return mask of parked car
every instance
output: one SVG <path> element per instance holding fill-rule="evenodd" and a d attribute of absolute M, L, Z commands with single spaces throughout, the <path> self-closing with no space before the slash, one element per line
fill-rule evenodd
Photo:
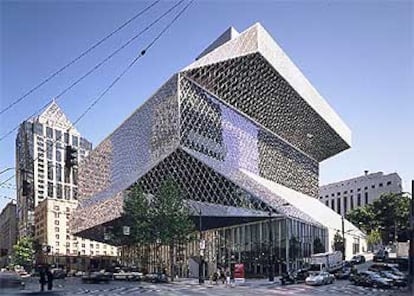
<path fill-rule="evenodd" d="M 334 276 L 331 274 L 327 272 L 321 271 L 323 272 L 314 273 L 310 275 L 305 279 L 305 283 L 308 285 L 319 285 L 332 284 L 334 281 Z"/>
<path fill-rule="evenodd" d="M 373 261 L 376 262 L 385 262 L 388 258 L 388 251 L 384 250 L 380 250 L 376 252 L 373 257 Z"/>
<path fill-rule="evenodd" d="M 379 272 L 378 272 L 381 276 L 391 280 L 393 281 L 393 285 L 397 287 L 404 287 L 408 285 L 408 281 L 407 277 L 397 275 L 389 271 L 381 271 Z"/>
<path fill-rule="evenodd" d="M 302 282 L 305 282 L 305 280 L 309 275 L 309 271 L 306 269 L 298 269 L 300 270 L 290 272 L 288 273 L 284 273 L 280 279 L 282 284 L 283 285 L 290 284 L 294 284 Z"/>
<path fill-rule="evenodd" d="M 63 269 L 59 268 L 54 268 L 52 269 L 51 270 L 52 274 L 54 279 L 64 279 L 66 277 L 66 273 Z"/>
<path fill-rule="evenodd" d="M 160 273 L 156 274 L 156 276 L 152 278 L 151 282 L 154 283 L 168 283 L 168 278 L 166 274 L 163 274 Z"/>
<path fill-rule="evenodd" d="M 350 281 L 355 285 L 370 287 L 379 288 L 391 288 L 393 284 L 392 285 L 392 280 L 382 277 L 377 273 L 369 271 L 364 271 L 366 272 L 361 272 L 350 277 Z"/>
<path fill-rule="evenodd" d="M 106 283 L 110 281 L 110 277 L 106 276 L 104 273 L 100 272 L 91 272 L 87 274 L 82 276 L 82 282 L 87 283 L 99 283 L 103 282 Z"/>
<path fill-rule="evenodd" d="M 381 263 L 377 263 L 372 265 L 367 269 L 370 271 L 376 272 L 383 271 L 389 271 L 395 274 L 400 276 L 404 276 L 404 274 L 396 267 L 399 265 L 393 264 Z"/>
<path fill-rule="evenodd" d="M 121 270 L 116 270 L 113 274 L 113 279 L 116 280 L 128 280 L 129 276 L 130 278 L 130 273 L 128 272 L 123 271 L 125 270 L 119 269 Z"/>
<path fill-rule="evenodd" d="M 339 270 L 334 274 L 336 279 L 348 279 L 350 277 L 352 269 L 350 268 L 352 267 L 343 267 L 343 268 Z"/>
<path fill-rule="evenodd" d="M 357 264 L 355 265 L 359 264 L 367 262 L 366 261 L 365 257 L 362 255 L 357 255 L 353 256 L 351 260 L 350 259 L 351 264 Z"/>
<path fill-rule="evenodd" d="M 19 289 L 23 289 L 25 285 L 22 279 L 16 272 L 8 271 L 2 271 L 4 272 L 0 272 L 0 291 L 4 292 L 5 294 L 3 295 L 7 295 L 6 291 L 11 290 Z"/>

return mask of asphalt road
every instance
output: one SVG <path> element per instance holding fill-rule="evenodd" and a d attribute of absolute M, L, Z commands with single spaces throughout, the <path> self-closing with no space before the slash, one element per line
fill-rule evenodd
<path fill-rule="evenodd" d="M 184 295 L 243 295 L 255 296 L 272 295 L 318 295 L 322 296 L 333 295 L 364 295 L 368 296 L 373 295 L 410 295 L 408 291 L 399 289 L 385 290 L 361 287 L 352 285 L 346 280 L 338 280 L 333 284 L 315 287 L 302 284 L 283 286 L 277 283 L 270 283 L 265 280 L 248 280 L 244 286 L 226 287 L 222 284 L 218 285 L 211 285 L 207 283 L 203 285 L 197 285 L 195 280 L 178 282 L 166 284 L 153 284 L 142 282 L 135 282 L 113 281 L 109 283 L 95 284 L 83 284 L 79 278 L 68 278 L 64 280 L 54 280 L 54 290 L 40 293 L 37 278 L 29 278 L 27 281 L 25 290 L 10 292 L 12 291 L 0 291 L 0 295 L 88 295 L 99 295 L 103 296 L 110 295 L 116 296 L 121 295 L 169 295 L 173 296 Z"/>

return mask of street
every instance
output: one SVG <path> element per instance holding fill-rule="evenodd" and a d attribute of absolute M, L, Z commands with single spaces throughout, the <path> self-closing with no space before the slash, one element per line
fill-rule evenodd
<path fill-rule="evenodd" d="M 246 280 L 245 284 L 234 287 L 226 287 L 222 284 L 216 285 L 212 285 L 207 282 L 202 285 L 198 285 L 197 280 L 191 279 L 181 280 L 167 284 L 154 284 L 142 282 L 112 281 L 106 284 L 85 284 L 81 282 L 80 278 L 68 278 L 64 280 L 54 280 L 54 291 L 39 293 L 38 278 L 30 278 L 26 280 L 26 286 L 25 290 L 1 295 L 99 295 L 185 295 L 286 295 L 391 295 L 410 295 L 407 290 L 394 289 L 388 290 L 377 289 L 355 286 L 344 280 L 336 280 L 334 284 L 314 287 L 303 284 L 299 284 L 286 286 L 281 286 L 279 282 L 271 283 L 266 280 Z"/>

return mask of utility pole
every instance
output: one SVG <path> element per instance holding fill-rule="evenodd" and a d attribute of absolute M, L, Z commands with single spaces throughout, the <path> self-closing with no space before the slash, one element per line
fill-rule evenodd
<path fill-rule="evenodd" d="M 268 225 L 269 225 L 268 229 L 269 233 L 269 272 L 269 281 L 274 281 L 273 264 L 273 245 L 272 226 L 272 213 L 270 209 L 269 211 L 269 221 Z"/>
<path fill-rule="evenodd" d="M 345 230 L 344 221 L 344 217 L 342 214 L 341 218 L 342 224 L 342 239 L 343 237 L 342 250 L 343 259 L 344 261 L 346 257 L 345 254 Z"/>
<path fill-rule="evenodd" d="M 199 273 L 199 284 L 203 284 L 204 282 L 203 275 L 202 277 L 203 269 L 203 262 L 204 244 L 202 237 L 202 213 L 200 208 L 199 213 L 199 228 L 200 250 L 200 254 Z"/>

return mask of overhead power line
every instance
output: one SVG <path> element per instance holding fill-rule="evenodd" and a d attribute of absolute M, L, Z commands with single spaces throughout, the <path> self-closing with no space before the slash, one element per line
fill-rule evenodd
<path fill-rule="evenodd" d="M 141 51 L 139 55 L 135 57 L 133 61 L 122 71 L 120 75 L 116 77 L 110 85 L 97 97 L 79 117 L 74 121 L 74 125 L 78 123 L 103 97 L 132 67 L 141 57 L 145 55 L 145 54 L 161 37 L 177 20 L 193 2 L 195 0 L 192 0 L 179 11 L 179 12 L 167 25 L 145 48 Z"/>
<path fill-rule="evenodd" d="M 77 62 L 82 58 L 92 51 L 121 30 L 140 16 L 149 10 L 158 3 L 161 1 L 157 0 L 137 13 L 136 15 L 126 21 L 113 31 L 84 51 L 78 56 L 62 67 L 53 73 L 45 79 L 18 98 L 4 108 L 0 110 L 0 115 L 7 111 L 30 95 L 32 93 L 38 89 L 58 75 L 65 70 Z"/>
<path fill-rule="evenodd" d="M 147 31 L 169 14 L 179 5 L 185 1 L 181 0 L 166 11 L 142 30 L 132 37 L 126 42 L 97 64 L 90 69 L 84 74 L 79 78 L 72 83 L 51 100 L 50 100 L 44 105 L 33 113 L 27 119 L 35 116 L 44 109 L 55 100 L 57 100 L 87 77 L 98 69 L 122 50 Z M 0 137 L 0 141 L 1 141 L 10 135 L 19 128 L 20 125 L 18 125 Z"/>
<path fill-rule="evenodd" d="M 69 130 L 75 126 L 80 120 L 86 116 L 86 115 L 103 97 L 132 67 L 140 58 L 146 54 L 146 53 L 177 20 L 194 1 L 195 0 L 191 0 L 188 4 L 186 4 L 168 24 L 160 32 L 132 61 L 112 82 L 82 113 L 73 123 Z M 158 19 L 160 19 L 167 14 L 184 1 L 185 0 L 181 0 L 171 8 Z M 16 176 L 15 174 L 0 184 L 0 186 L 4 184 Z M 33 160 L 33 164 L 39 159 L 39 155 Z M 52 142 L 52 146 L 57 143 L 58 139 L 56 139 Z M 157 22 L 151 23 L 147 28 L 151 26 Z M 21 187 L 19 186 L 16 190 L 18 191 Z"/>

